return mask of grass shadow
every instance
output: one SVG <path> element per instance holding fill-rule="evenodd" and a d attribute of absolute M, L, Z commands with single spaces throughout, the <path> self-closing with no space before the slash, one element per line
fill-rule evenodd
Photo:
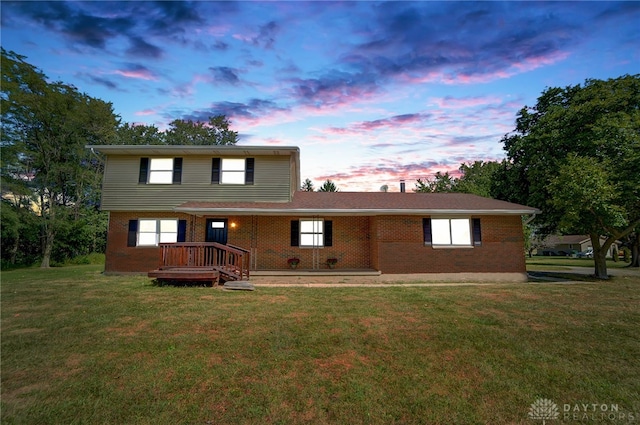
<path fill-rule="evenodd" d="M 159 279 L 155 279 L 151 281 L 151 286 L 158 287 L 164 287 L 168 286 L 175 287 L 208 287 L 210 288 L 214 286 L 211 282 L 207 281 L 197 281 L 179 280 Z"/>
<path fill-rule="evenodd" d="M 528 271 L 529 282 L 556 282 L 560 283 L 575 282 L 588 282 L 592 283 L 597 282 L 602 282 L 603 280 L 595 277 L 593 274 L 587 274 L 572 272 L 550 271 Z M 611 280 L 612 276 L 608 279 Z"/>

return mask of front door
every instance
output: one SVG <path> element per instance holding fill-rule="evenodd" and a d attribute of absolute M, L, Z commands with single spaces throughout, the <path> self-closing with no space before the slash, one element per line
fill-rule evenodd
<path fill-rule="evenodd" d="M 222 244 L 227 244 L 228 231 L 227 224 L 227 219 L 206 219 L 206 229 L 205 242 L 216 242 Z"/>

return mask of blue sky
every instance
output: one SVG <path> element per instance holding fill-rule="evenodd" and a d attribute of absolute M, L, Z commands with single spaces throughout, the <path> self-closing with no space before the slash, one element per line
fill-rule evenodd
<path fill-rule="evenodd" d="M 325 179 L 332 179 L 341 191 L 378 191 L 383 184 L 398 192 L 400 179 L 405 179 L 409 191 L 417 179 L 431 178 L 438 171 L 456 172 L 461 163 L 503 159 L 501 136 L 513 130 L 518 109 L 533 104 L 545 88 L 581 84 L 588 78 L 607 79 L 640 72 L 640 2 L 296 2 L 100 2 L 2 2 L 2 47 L 27 57 L 27 61 L 41 69 L 50 79 L 75 85 L 80 91 L 109 102 L 124 122 L 153 124 L 163 130 L 172 119 L 207 119 L 210 115 L 225 114 L 240 135 L 239 145 L 299 146 L 301 150 L 301 175 L 319 187 Z"/>

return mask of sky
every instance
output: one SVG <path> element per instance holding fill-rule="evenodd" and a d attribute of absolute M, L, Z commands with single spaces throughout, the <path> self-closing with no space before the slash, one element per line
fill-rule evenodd
<path fill-rule="evenodd" d="M 207 120 L 211 116 L 225 114 L 239 135 L 238 145 L 299 146 L 301 153 L 301 179 L 310 179 L 316 189 L 328 178 L 342 191 L 378 191 L 385 185 L 397 192 L 402 178 L 410 191 L 418 179 L 432 179 L 436 172 L 456 174 L 461 164 L 477 161 L 499 161 L 505 157 L 501 138 L 514 130 L 517 113 L 522 107 L 533 106 L 546 88 L 583 84 L 586 79 L 606 79 L 640 73 L 640 1 L 612 2 L 463 2 L 275 1 L 213 2 L 141 2 L 63 2 L 1 1 L 1 44 L 4 49 L 26 56 L 26 61 L 43 71 L 51 80 L 71 84 L 86 94 L 112 103 L 122 122 L 152 125 L 164 130 L 175 119 Z"/>

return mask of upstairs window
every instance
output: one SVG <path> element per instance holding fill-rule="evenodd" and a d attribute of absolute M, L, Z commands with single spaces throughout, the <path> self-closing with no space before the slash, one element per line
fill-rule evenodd
<path fill-rule="evenodd" d="M 482 245 L 480 219 L 478 218 L 471 219 L 465 218 L 424 218 L 423 222 L 424 244 L 428 245 L 446 247 L 448 246 L 453 247 L 478 246 Z"/>
<path fill-rule="evenodd" d="M 226 159 L 222 159 L 221 164 L 220 183 L 225 184 L 245 184 L 245 159 L 228 159 L 224 158 Z"/>
<path fill-rule="evenodd" d="M 255 162 L 254 158 L 213 158 L 212 163 L 212 184 L 219 184 L 253 185 L 254 180 L 254 168 Z"/>
<path fill-rule="evenodd" d="M 144 184 L 181 184 L 182 164 L 182 158 L 141 158 L 140 162 L 139 183 Z"/>
<path fill-rule="evenodd" d="M 172 184 L 173 180 L 173 162 L 174 162 L 172 158 L 151 158 L 149 166 L 149 173 L 148 182 L 152 184 Z"/>

